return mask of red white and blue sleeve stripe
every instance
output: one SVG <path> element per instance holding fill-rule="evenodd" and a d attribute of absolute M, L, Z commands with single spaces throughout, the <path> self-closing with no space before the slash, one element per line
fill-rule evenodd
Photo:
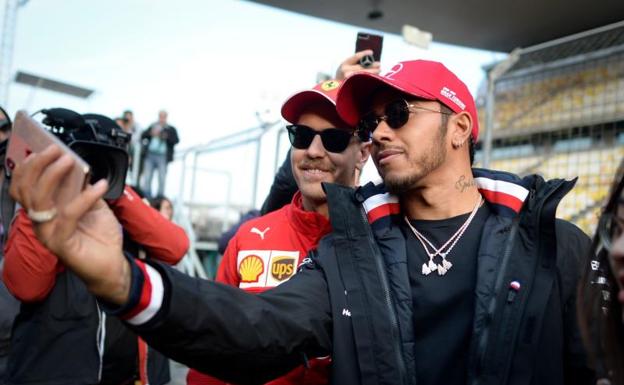
<path fill-rule="evenodd" d="M 104 310 L 108 313 L 117 316 L 132 325 L 138 326 L 150 322 L 162 307 L 164 296 L 164 290 L 163 279 L 160 273 L 153 267 L 137 259 L 127 256 L 131 269 L 131 284 L 128 303 L 120 307 L 111 306 L 110 304 L 103 303 Z"/>

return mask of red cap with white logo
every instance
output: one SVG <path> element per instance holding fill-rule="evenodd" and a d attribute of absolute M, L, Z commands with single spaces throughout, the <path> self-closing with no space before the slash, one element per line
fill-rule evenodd
<path fill-rule="evenodd" d="M 457 76 L 441 63 L 427 60 L 402 61 L 391 68 L 385 75 L 378 75 L 365 72 L 356 73 L 345 80 L 340 90 L 336 104 L 338 113 L 345 122 L 354 125 L 358 122 L 362 114 L 368 111 L 361 111 L 365 106 L 369 106 L 371 94 L 381 86 L 386 86 L 416 97 L 429 100 L 436 100 L 443 104 L 456 113 L 467 111 L 473 119 L 472 135 L 475 142 L 478 140 L 479 126 L 475 102 L 467 87 Z"/>
<path fill-rule="evenodd" d="M 342 82 L 338 80 L 327 80 L 316 85 L 314 88 L 296 93 L 288 98 L 281 108 L 282 117 L 287 121 L 294 124 L 296 123 L 304 108 L 319 101 L 329 101 L 334 107 L 336 104 L 336 99 Z"/>

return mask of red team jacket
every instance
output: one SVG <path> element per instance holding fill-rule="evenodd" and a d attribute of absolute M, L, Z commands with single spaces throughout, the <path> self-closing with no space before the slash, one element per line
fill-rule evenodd
<path fill-rule="evenodd" d="M 229 243 L 218 270 L 216 280 L 220 282 L 239 287 L 249 292 L 258 293 L 281 284 L 291 278 L 296 272 L 299 265 L 311 249 L 315 248 L 322 237 L 331 231 L 330 221 L 320 214 L 303 210 L 301 193 L 297 191 L 291 203 L 278 210 L 244 223 Z M 309 385 L 328 384 L 330 371 L 330 358 L 310 359 L 307 368 L 303 366 L 297 368 L 286 375 L 270 382 L 271 385 L 311 384 Z M 223 384 L 223 382 L 190 369 L 187 379 L 187 385 L 204 385 Z"/>

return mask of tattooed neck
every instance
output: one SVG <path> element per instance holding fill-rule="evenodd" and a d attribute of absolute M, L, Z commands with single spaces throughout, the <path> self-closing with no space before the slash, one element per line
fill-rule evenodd
<path fill-rule="evenodd" d="M 476 187 L 476 183 L 473 179 L 469 179 L 464 175 L 463 175 L 456 181 L 455 186 L 455 188 L 461 192 L 463 193 L 463 192 L 472 187 Z"/>

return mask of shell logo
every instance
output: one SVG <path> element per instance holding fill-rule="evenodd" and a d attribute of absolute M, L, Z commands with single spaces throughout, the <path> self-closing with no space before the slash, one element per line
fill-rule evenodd
<path fill-rule="evenodd" d="M 249 255 L 242 260 L 239 266 L 239 274 L 241 278 L 241 283 L 253 283 L 258 282 L 259 278 L 264 271 L 264 265 L 263 261 L 259 256 L 255 255 Z"/>

